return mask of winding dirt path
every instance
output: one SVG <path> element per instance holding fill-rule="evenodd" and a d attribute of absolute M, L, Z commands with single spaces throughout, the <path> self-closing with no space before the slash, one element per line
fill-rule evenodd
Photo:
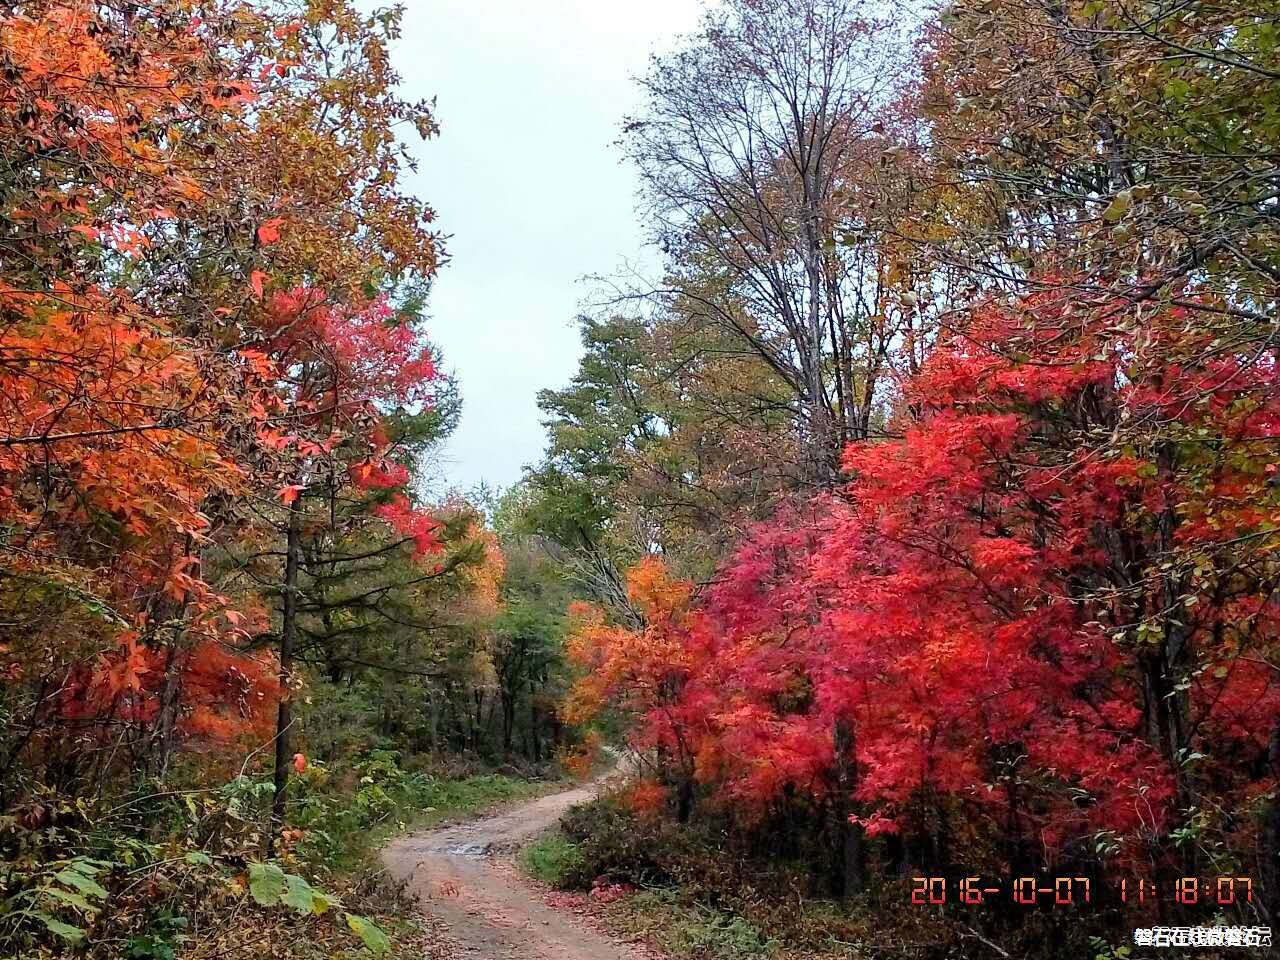
<path fill-rule="evenodd" d="M 393 877 L 407 882 L 427 913 L 439 919 L 457 945 L 458 960 L 646 960 L 647 954 L 639 948 L 620 943 L 543 903 L 540 892 L 521 878 L 508 861 L 522 843 L 555 823 L 568 808 L 596 796 L 598 782 L 526 802 L 493 816 L 398 839 L 382 850 L 381 859 Z"/>

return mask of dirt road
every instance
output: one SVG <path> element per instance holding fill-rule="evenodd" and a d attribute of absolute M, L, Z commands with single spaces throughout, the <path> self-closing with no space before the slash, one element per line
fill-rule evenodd
<path fill-rule="evenodd" d="M 569 807 L 594 797 L 597 787 L 593 784 L 526 802 L 497 815 L 396 840 L 382 851 L 382 861 L 393 876 L 408 882 L 427 913 L 443 922 L 451 938 L 457 941 L 457 958 L 464 960 L 643 960 L 647 956 L 640 949 L 619 943 L 582 924 L 580 920 L 543 904 L 540 891 L 523 881 L 510 864 L 510 855 L 526 840 L 555 823 Z"/>

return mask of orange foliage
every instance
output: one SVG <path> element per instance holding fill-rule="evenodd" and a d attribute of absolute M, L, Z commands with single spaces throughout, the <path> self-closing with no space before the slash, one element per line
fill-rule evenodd
<path fill-rule="evenodd" d="M 653 779 L 640 779 L 628 785 L 623 794 L 622 798 L 627 807 L 638 815 L 645 817 L 655 816 L 663 812 L 667 807 L 670 791 L 666 786 Z"/>
<path fill-rule="evenodd" d="M 664 563 L 657 556 L 644 559 L 628 573 L 628 599 L 645 616 L 645 625 L 637 631 L 609 623 L 602 608 L 578 602 L 570 607 L 571 628 L 566 643 L 566 656 L 580 673 L 559 708 L 565 722 L 578 725 L 589 723 L 607 704 L 613 703 L 629 711 L 641 713 L 662 707 L 670 701 L 696 655 L 698 644 L 692 640 L 702 629 L 702 614 L 691 608 L 692 584 L 672 578 Z"/>
<path fill-rule="evenodd" d="M 589 779 L 603 744 L 603 738 L 598 731 L 588 731 L 580 742 L 572 747 L 564 748 L 559 755 L 558 759 L 561 766 L 571 776 L 579 780 Z"/>
<path fill-rule="evenodd" d="M 496 534 L 484 526 L 482 519 L 478 517 L 469 525 L 465 540 L 477 545 L 483 551 L 483 559 L 478 563 L 464 568 L 463 578 L 468 587 L 468 594 L 480 610 L 491 616 L 496 616 L 501 607 L 501 591 L 506 571 L 505 559 Z"/>
<path fill-rule="evenodd" d="M 142 743 L 159 731 L 218 741 L 264 730 L 279 690 L 273 658 L 245 650 L 244 639 L 271 630 L 262 605 L 241 613 L 203 579 L 201 548 L 235 517 L 236 500 L 266 490 L 297 494 L 283 460 L 328 453 L 341 439 L 322 415 L 326 407 L 342 412 L 347 429 L 369 430 L 376 402 L 425 402 L 423 384 L 435 375 L 429 351 L 366 284 L 434 270 L 436 251 L 428 209 L 398 191 L 400 144 L 385 132 L 403 121 L 432 132 L 426 109 L 398 101 L 378 26 L 342 0 L 308 5 L 301 21 L 249 4 L 225 8 L 162 0 L 122 8 L 89 0 L 35 0 L 0 9 L 0 163 L 6 171 L 0 208 L 0 461 L 0 617 L 9 647 L 0 681 L 59 689 L 57 698 L 30 696 L 40 724 L 71 720 L 90 732 L 127 720 Z M 342 374 L 301 408 L 283 409 L 281 383 L 299 362 L 323 355 Z M 385 519 L 430 553 L 435 522 L 393 510 Z M 331 76 L 324 67 L 335 32 L 356 54 Z M 280 325 L 280 308 L 319 298 L 324 307 Z M 281 293 L 304 276 L 326 293 Z"/>

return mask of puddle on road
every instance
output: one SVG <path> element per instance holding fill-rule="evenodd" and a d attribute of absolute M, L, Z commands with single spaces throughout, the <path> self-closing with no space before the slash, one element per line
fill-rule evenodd
<path fill-rule="evenodd" d="M 485 842 L 470 843 L 454 845 L 442 851 L 445 855 L 472 858 L 484 858 L 492 851 L 493 843 Z"/>

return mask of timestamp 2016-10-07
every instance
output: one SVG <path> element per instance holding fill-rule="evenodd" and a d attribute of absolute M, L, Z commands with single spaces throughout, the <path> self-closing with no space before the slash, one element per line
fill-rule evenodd
<path fill-rule="evenodd" d="M 1182 877 L 1158 883 L 1146 878 L 1121 878 L 1103 881 L 1088 876 L 1025 876 L 1002 880 L 994 880 L 977 876 L 961 877 L 919 876 L 911 878 L 911 904 L 922 906 L 941 906 L 951 903 L 978 905 L 1001 899 L 1023 906 L 1083 906 L 1103 899 L 1112 903 L 1139 905 L 1164 901 L 1186 906 L 1205 904 L 1223 907 L 1253 903 L 1253 879 L 1245 876 Z"/>

